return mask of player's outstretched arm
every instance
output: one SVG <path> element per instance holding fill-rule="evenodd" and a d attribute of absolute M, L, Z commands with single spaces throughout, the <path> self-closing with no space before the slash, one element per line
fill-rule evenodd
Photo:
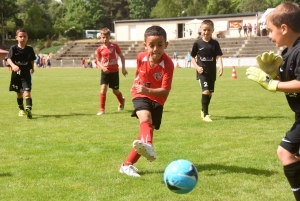
<path fill-rule="evenodd" d="M 279 82 L 278 80 L 274 80 L 265 72 L 259 68 L 255 67 L 251 67 L 246 70 L 246 72 L 247 78 L 253 81 L 258 83 L 259 84 L 264 88 L 272 92 L 276 92 L 277 91 L 277 87 Z"/>
<path fill-rule="evenodd" d="M 256 60 L 261 70 L 262 70 L 266 73 L 270 75 L 272 79 L 276 78 L 277 74 L 277 71 L 283 60 L 281 56 L 272 52 L 265 52 L 261 55 L 258 55 L 256 58 Z"/>

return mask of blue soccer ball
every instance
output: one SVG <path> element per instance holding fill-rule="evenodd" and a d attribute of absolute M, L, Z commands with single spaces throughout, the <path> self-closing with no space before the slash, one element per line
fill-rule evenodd
<path fill-rule="evenodd" d="M 193 190 L 195 187 L 198 181 L 198 172 L 196 168 L 190 161 L 182 159 L 180 159 L 170 163 L 166 168 L 164 174 L 164 181 L 167 187 L 173 192 L 180 194 L 184 194 L 189 192 Z"/>

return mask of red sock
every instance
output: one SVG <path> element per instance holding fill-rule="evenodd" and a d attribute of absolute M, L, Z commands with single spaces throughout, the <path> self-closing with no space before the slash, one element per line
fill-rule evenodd
<path fill-rule="evenodd" d="M 105 109 L 106 95 L 105 93 L 100 93 L 100 101 L 99 108 L 100 106 L 100 111 L 104 111 Z"/>
<path fill-rule="evenodd" d="M 140 155 L 132 148 L 130 153 L 127 158 L 125 164 L 124 162 L 124 166 L 132 165 L 138 161 L 141 156 L 142 155 Z"/>
<path fill-rule="evenodd" d="M 120 106 L 123 106 L 123 102 L 124 100 L 121 92 L 116 96 L 119 102 Z"/>
<path fill-rule="evenodd" d="M 140 125 L 140 138 L 145 142 L 152 145 L 153 131 L 152 124 L 149 122 L 142 122 Z"/>

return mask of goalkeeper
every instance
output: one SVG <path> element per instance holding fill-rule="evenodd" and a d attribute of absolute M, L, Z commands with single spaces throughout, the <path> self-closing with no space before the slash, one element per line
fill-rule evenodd
<path fill-rule="evenodd" d="M 300 10 L 297 4 L 289 2 L 284 2 L 275 8 L 267 17 L 267 24 L 269 32 L 269 37 L 275 42 L 278 47 L 286 46 L 287 47 L 282 53 L 282 59 L 280 56 L 273 53 L 265 53 L 256 58 L 260 68 L 251 67 L 246 70 L 247 78 L 256 82 L 266 89 L 272 92 L 280 91 L 285 93 L 287 101 L 290 107 L 295 113 L 295 122 L 282 140 L 277 150 L 278 156 L 283 166 L 284 173 L 290 184 L 293 193 L 296 200 L 300 201 L 300 163 L 299 158 L 300 132 L 300 28 L 299 24 L 300 18 Z"/>

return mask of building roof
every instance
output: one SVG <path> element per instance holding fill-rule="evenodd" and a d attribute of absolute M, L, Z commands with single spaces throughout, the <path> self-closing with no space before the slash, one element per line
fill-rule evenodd
<path fill-rule="evenodd" d="M 229 14 L 212 15 L 200 16 L 189 16 L 183 17 L 165 18 L 157 18 L 141 19 L 123 20 L 117 20 L 113 22 L 116 24 L 138 22 L 151 22 L 156 21 L 154 22 L 163 21 L 176 21 L 180 20 L 181 21 L 185 20 L 189 21 L 194 19 L 198 19 L 202 20 L 207 19 L 221 18 L 240 17 L 244 17 L 260 15 L 262 13 L 258 12 L 253 12 L 249 13 L 245 13 Z"/>

